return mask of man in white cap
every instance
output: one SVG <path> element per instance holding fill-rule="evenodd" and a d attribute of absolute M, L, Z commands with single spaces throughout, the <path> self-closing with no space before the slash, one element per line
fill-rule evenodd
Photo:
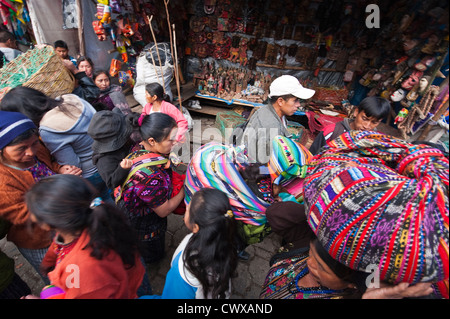
<path fill-rule="evenodd" d="M 310 98 L 315 94 L 314 90 L 305 88 L 301 85 L 298 79 L 289 75 L 283 75 L 274 80 L 270 86 L 269 97 L 269 104 L 262 107 L 255 112 L 244 125 L 235 129 L 232 135 L 232 143 L 238 146 L 245 145 L 249 156 L 253 160 L 261 163 L 265 163 L 269 160 L 271 140 L 277 135 L 281 135 L 290 138 L 292 134 L 287 129 L 287 123 L 286 116 L 292 116 L 300 106 L 300 99 L 306 100 Z"/>

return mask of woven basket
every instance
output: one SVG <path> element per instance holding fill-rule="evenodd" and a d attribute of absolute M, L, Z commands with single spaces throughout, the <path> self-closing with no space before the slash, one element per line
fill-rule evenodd
<path fill-rule="evenodd" d="M 43 48 L 37 48 L 30 50 L 19 56 L 0 69 L 0 101 L 10 89 L 20 85 L 32 88 L 38 90 L 51 97 L 55 98 L 63 94 L 72 93 L 75 83 L 75 79 L 72 73 L 65 67 L 60 58 L 56 54 L 51 46 L 46 46 Z"/>

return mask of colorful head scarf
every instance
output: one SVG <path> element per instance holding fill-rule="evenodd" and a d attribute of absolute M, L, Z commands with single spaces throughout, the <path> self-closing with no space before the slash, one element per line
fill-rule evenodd
<path fill-rule="evenodd" d="M 309 163 L 313 156 L 303 145 L 297 143 L 289 138 L 279 135 L 272 140 L 272 147 L 270 159 L 268 165 L 273 184 L 279 184 L 296 177 L 304 178 L 306 176 L 307 168 L 307 164 Z"/>
<path fill-rule="evenodd" d="M 186 173 L 185 189 L 186 193 L 185 197 L 187 205 L 194 193 L 202 188 L 209 187 L 218 189 L 226 193 L 229 197 L 235 219 L 251 225 L 260 226 L 266 223 L 265 211 L 269 204 L 257 197 L 244 181 L 238 170 L 240 165 L 245 165 L 248 161 L 241 149 L 214 142 L 210 142 L 199 148 L 193 156 L 188 166 Z"/>
<path fill-rule="evenodd" d="M 367 272 L 370 266 L 378 268 L 381 280 L 392 283 L 407 282 L 411 283 L 426 282 L 437 282 L 442 294 L 448 298 L 449 258 L 449 203 L 448 199 L 449 173 L 449 161 L 439 150 L 423 145 L 413 145 L 401 140 L 374 132 L 355 132 L 347 132 L 331 142 L 329 147 L 313 158 L 304 183 L 304 198 L 309 224 L 321 243 L 333 258 L 353 269 Z"/>

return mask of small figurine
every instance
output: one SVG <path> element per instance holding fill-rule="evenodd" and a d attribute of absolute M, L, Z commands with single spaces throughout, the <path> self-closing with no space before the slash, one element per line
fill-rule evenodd
<path fill-rule="evenodd" d="M 406 118 L 409 112 L 407 108 L 402 108 L 396 117 L 394 121 L 394 124 L 397 124 L 403 122 L 405 118 Z"/>

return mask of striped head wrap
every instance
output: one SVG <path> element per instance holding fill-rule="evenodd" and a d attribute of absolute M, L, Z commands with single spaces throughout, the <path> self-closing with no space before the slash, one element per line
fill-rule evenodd
<path fill-rule="evenodd" d="M 230 200 L 230 202 L 235 219 L 251 225 L 258 226 L 264 225 L 266 221 L 265 211 L 269 204 L 257 197 L 244 181 L 238 170 L 240 165 L 244 165 L 249 162 L 241 149 L 214 142 L 211 142 L 204 145 L 197 150 L 193 156 L 189 164 L 186 172 L 185 189 L 186 193 L 185 200 L 188 205 L 194 193 L 202 188 L 209 187 L 218 189 L 226 193 Z"/>
<path fill-rule="evenodd" d="M 303 145 L 295 143 L 292 139 L 279 135 L 272 140 L 272 147 L 270 159 L 268 165 L 270 175 L 274 184 L 278 184 L 296 177 L 305 178 L 307 170 L 307 165 L 313 157 L 311 153 Z"/>
<path fill-rule="evenodd" d="M 367 272 L 370 266 L 378 269 L 381 280 L 391 283 L 407 282 L 411 283 L 426 282 L 436 282 L 442 295 L 448 297 L 449 259 L 449 202 L 448 198 L 449 184 L 449 161 L 440 151 L 425 145 L 413 145 L 393 137 L 373 132 L 363 132 L 354 131 L 343 134 L 330 143 L 328 147 L 312 159 L 304 183 L 304 200 L 309 224 L 321 243 L 333 258 L 353 269 Z"/>

